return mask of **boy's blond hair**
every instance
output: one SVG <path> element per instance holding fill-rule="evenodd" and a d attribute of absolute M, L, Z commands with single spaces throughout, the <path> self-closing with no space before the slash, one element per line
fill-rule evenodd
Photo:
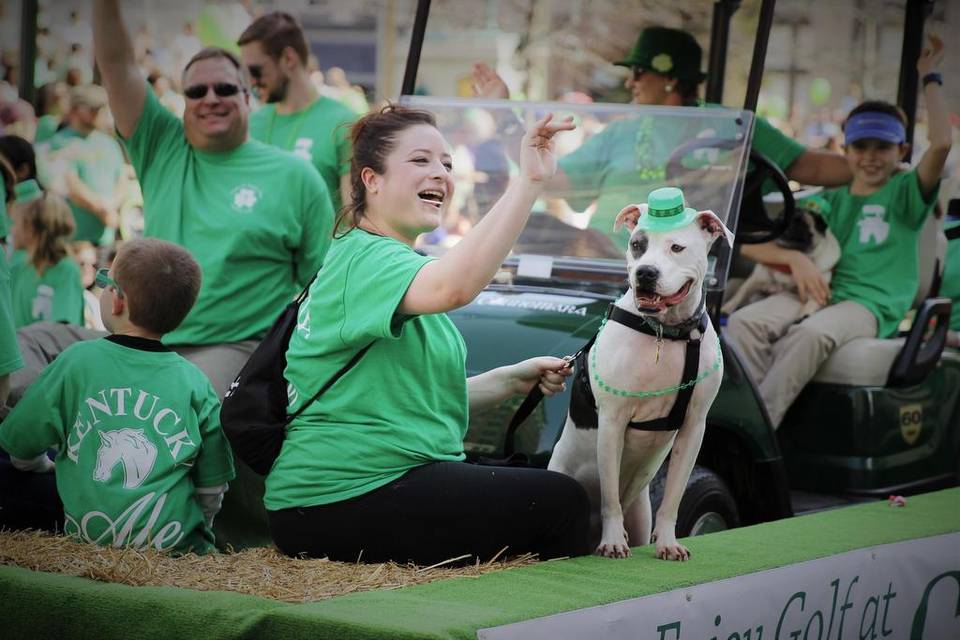
<path fill-rule="evenodd" d="M 112 265 L 114 278 L 127 302 L 130 322 L 137 326 L 158 334 L 164 334 L 176 329 L 187 315 L 197 299 L 201 284 L 202 275 L 198 263 L 186 249 L 169 242 L 153 238 L 142 238 L 123 243 Z"/>

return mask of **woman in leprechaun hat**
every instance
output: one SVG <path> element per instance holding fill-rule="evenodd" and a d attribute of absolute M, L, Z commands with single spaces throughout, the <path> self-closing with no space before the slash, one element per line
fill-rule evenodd
<path fill-rule="evenodd" d="M 625 250 L 628 239 L 627 233 L 612 233 L 613 219 L 625 203 L 643 201 L 651 190 L 666 185 L 666 165 L 673 151 L 682 144 L 698 136 L 699 131 L 675 127 L 658 126 L 655 115 L 640 114 L 636 117 L 613 122 L 576 150 L 559 159 L 559 169 L 549 186 L 551 193 L 563 193 L 573 209 L 584 210 L 595 200 L 597 206 L 588 226 L 606 233 L 620 251 Z M 631 69 L 624 83 L 632 95 L 631 104 L 654 106 L 685 107 L 707 107 L 697 96 L 706 75 L 701 71 L 702 49 L 692 35 L 682 30 L 652 25 L 643 30 L 627 56 L 613 64 Z M 762 117 L 756 117 L 751 145 L 782 169 L 790 179 L 809 185 L 835 186 L 848 183 L 852 176 L 843 156 L 837 153 L 808 149 L 779 131 Z M 509 99 L 509 91 L 502 78 L 485 63 L 476 63 L 473 74 L 476 95 L 487 98 Z M 517 122 L 506 119 L 498 123 L 502 136 L 511 137 L 511 131 L 522 131 Z M 702 120 L 690 118 L 690 127 L 702 125 Z M 506 146 L 511 153 L 516 145 L 509 141 Z"/>

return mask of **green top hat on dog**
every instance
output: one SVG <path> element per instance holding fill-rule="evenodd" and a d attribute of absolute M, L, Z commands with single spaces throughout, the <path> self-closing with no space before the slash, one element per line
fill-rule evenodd
<path fill-rule="evenodd" d="M 831 213 L 832 208 L 829 202 L 819 195 L 814 194 L 796 200 L 796 208 L 809 211 L 821 217 L 821 218 Z"/>
<path fill-rule="evenodd" d="M 659 232 L 676 230 L 689 225 L 697 215 L 697 210 L 686 206 L 683 193 L 678 187 L 663 187 L 650 192 L 647 202 L 648 208 L 647 212 L 638 219 L 637 228 L 648 231 Z"/>

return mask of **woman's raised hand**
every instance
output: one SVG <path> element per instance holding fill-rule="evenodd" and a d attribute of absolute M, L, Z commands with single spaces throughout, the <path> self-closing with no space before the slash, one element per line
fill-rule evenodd
<path fill-rule="evenodd" d="M 576 128 L 571 116 L 560 122 L 552 123 L 553 113 L 546 115 L 534 124 L 525 134 L 521 142 L 520 167 L 520 176 L 534 183 L 543 183 L 553 177 L 557 169 L 557 163 L 555 152 L 554 136 L 560 131 L 569 131 Z"/>

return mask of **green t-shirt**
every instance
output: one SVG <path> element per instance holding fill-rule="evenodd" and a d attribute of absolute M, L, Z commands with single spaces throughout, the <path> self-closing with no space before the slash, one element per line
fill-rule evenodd
<path fill-rule="evenodd" d="M 948 242 L 942 285 L 940 295 L 951 299 L 953 303 L 951 315 L 950 328 L 956 331 L 960 331 L 960 238 Z M 946 224 L 946 229 L 960 227 L 960 221 Z"/>
<path fill-rule="evenodd" d="M 144 108 L 132 137 L 126 143 L 144 193 L 145 236 L 168 240 L 189 249 L 202 268 L 203 280 L 198 300 L 180 327 L 163 337 L 166 344 L 191 345 L 217 344 L 261 337 L 282 310 L 319 269 L 330 242 L 333 214 L 326 186 L 309 164 L 284 152 L 251 139 L 232 151 L 220 153 L 198 151 L 186 142 L 182 121 L 161 106 L 149 86 Z"/>
<path fill-rule="evenodd" d="M 16 326 L 14 320 L 11 293 L 11 283 L 10 270 L 4 248 L 0 245 L 0 376 L 10 373 L 22 367 L 23 363 L 19 350 L 16 338 Z M 2 185 L 0 185 L 0 194 L 3 190 Z"/>
<path fill-rule="evenodd" d="M 56 446 L 56 479 L 65 514 L 65 533 L 102 545 L 204 553 L 212 550 L 214 538 L 195 497 L 195 488 L 219 486 L 234 478 L 232 455 L 219 423 L 220 401 L 203 373 L 176 353 L 162 349 L 157 342 L 119 336 L 73 344 L 42 372 L 0 427 L 0 445 L 13 456 L 28 459 Z"/>
<path fill-rule="evenodd" d="M 23 367 L 23 363 L 16 339 L 15 327 L 12 308 L 10 271 L 5 248 L 0 242 L 0 377 Z M 0 223 L 6 219 L 6 199 L 7 193 L 4 182 L 0 180 Z"/>
<path fill-rule="evenodd" d="M 401 318 L 396 309 L 419 269 L 430 260 L 398 241 L 356 230 L 333 242 L 329 258 L 301 308 L 298 324 L 289 344 L 285 374 L 293 413 L 364 346 L 374 343 L 362 359 L 289 426 L 281 453 L 266 480 L 265 506 L 270 510 L 327 504 L 364 494 L 397 479 L 409 470 L 434 461 L 462 461 L 468 409 L 465 367 L 466 347 L 459 332 L 445 313 Z"/>
<path fill-rule="evenodd" d="M 926 201 L 921 193 L 917 174 L 914 170 L 894 174 L 882 188 L 868 196 L 851 195 L 848 186 L 826 191 L 821 195 L 831 204 L 830 211 L 823 216 L 841 246 L 841 257 L 835 268 L 830 285 L 832 292 L 832 303 L 849 300 L 863 304 L 877 317 L 879 338 L 885 338 L 895 334 L 899 324 L 910 307 L 917 291 L 919 276 L 918 237 L 928 213 L 936 200 L 936 188 Z"/>
<path fill-rule="evenodd" d="M 70 127 L 66 127 L 55 134 L 50 140 L 50 152 L 64 162 L 65 166 L 76 171 L 80 180 L 96 194 L 108 200 L 112 200 L 119 178 L 123 175 L 125 162 L 121 147 L 115 138 L 96 130 L 85 136 Z M 88 241 L 99 244 L 103 235 L 105 227 L 101 220 L 92 212 L 70 201 L 69 203 L 74 216 L 76 227 L 73 239 Z"/>
<path fill-rule="evenodd" d="M 40 117 L 37 122 L 37 128 L 34 140 L 34 144 L 40 144 L 48 141 L 57 133 L 61 120 L 59 116 L 47 114 Z"/>
<path fill-rule="evenodd" d="M 250 136 L 257 140 L 290 152 L 311 162 L 323 178 L 330 194 L 334 210 L 338 212 L 342 204 L 340 188 L 340 177 L 349 174 L 351 157 L 349 138 L 349 126 L 356 118 L 356 114 L 342 104 L 325 96 L 320 96 L 307 108 L 292 114 L 276 114 L 276 105 L 268 104 L 251 114 L 249 121 Z"/>
<path fill-rule="evenodd" d="M 11 294 L 14 323 L 17 328 L 37 322 L 63 322 L 79 325 L 83 325 L 83 288 L 79 265 L 71 257 L 64 257 L 55 266 L 48 267 L 41 276 L 29 261 L 25 251 L 17 251 L 12 256 L 10 269 L 11 275 Z"/>
<path fill-rule="evenodd" d="M 693 118 L 686 120 L 689 126 L 658 126 L 654 115 L 613 121 L 602 131 L 589 139 L 579 148 L 559 160 L 559 167 L 570 181 L 572 192 L 564 195 L 573 207 L 582 210 L 596 199 L 597 207 L 588 225 L 610 237 L 618 248 L 625 250 L 629 239 L 628 232 L 613 233 L 615 217 L 626 204 L 646 201 L 649 192 L 665 185 L 667 161 L 677 148 L 688 141 L 705 134 L 700 130 L 708 120 Z M 753 146 L 785 171 L 806 148 L 782 133 L 761 117 L 755 120 Z M 681 120 L 671 120 L 672 125 L 679 125 Z"/>

